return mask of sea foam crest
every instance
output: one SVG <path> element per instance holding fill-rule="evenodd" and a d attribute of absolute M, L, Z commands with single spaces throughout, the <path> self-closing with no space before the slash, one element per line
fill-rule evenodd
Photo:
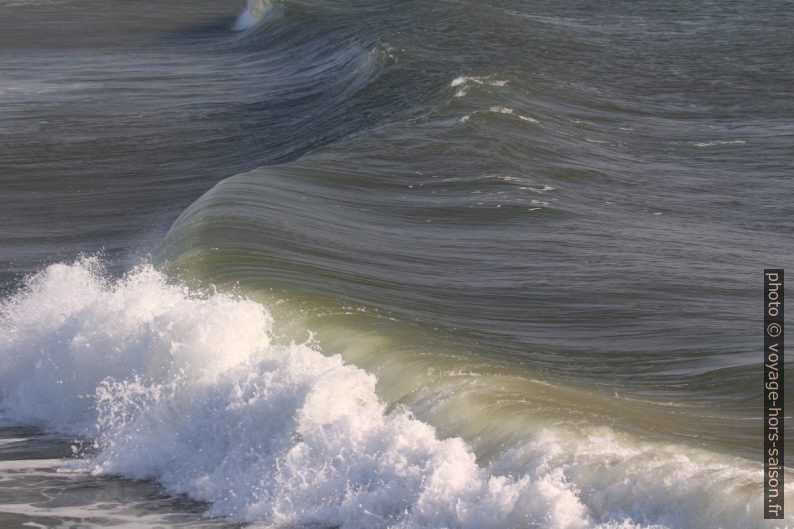
<path fill-rule="evenodd" d="M 466 95 L 472 85 L 483 85 L 497 87 L 503 87 L 509 84 L 507 80 L 494 79 L 490 77 L 460 76 L 453 79 L 450 83 L 450 87 L 457 88 L 455 97 L 462 97 Z"/>

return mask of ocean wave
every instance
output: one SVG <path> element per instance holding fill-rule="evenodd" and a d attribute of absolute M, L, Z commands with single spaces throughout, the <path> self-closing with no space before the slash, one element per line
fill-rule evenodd
<path fill-rule="evenodd" d="M 761 473 L 737 458 L 723 458 L 705 451 L 639 441 L 604 427 L 580 431 L 544 427 L 483 467 L 469 444 L 458 438 L 441 438 L 434 428 L 401 406 L 389 410 L 376 393 L 376 377 L 334 355 L 326 356 L 315 343 L 281 343 L 273 338 L 274 319 L 262 304 L 225 293 L 197 293 L 170 281 L 150 265 L 140 266 L 119 279 L 106 278 L 97 259 L 84 259 L 72 264 L 55 264 L 28 279 L 24 287 L 2 303 L 0 374 L 3 414 L 13 419 L 93 439 L 95 451 L 70 464 L 71 469 L 160 482 L 166 489 L 208 503 L 207 515 L 273 524 L 352 528 L 517 528 L 752 527 L 760 511 L 759 496 L 751 485 Z"/>

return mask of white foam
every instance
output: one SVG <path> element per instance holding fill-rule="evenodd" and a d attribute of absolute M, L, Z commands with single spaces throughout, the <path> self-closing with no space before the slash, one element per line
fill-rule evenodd
<path fill-rule="evenodd" d="M 499 87 L 503 87 L 508 84 L 508 80 L 493 79 L 490 77 L 460 76 L 451 81 L 450 86 L 454 88 L 458 88 L 454 97 L 462 97 L 466 95 L 472 84 Z"/>
<path fill-rule="evenodd" d="M 545 185 L 541 188 L 525 187 L 520 187 L 519 189 L 533 192 L 538 193 L 544 193 L 555 190 L 555 188 L 549 185 Z"/>
<path fill-rule="evenodd" d="M 76 470 L 160 481 L 169 491 L 209 503 L 209 515 L 276 525 L 315 525 L 345 528 L 463 528 L 633 529 L 649 523 L 653 527 L 760 527 L 760 499 L 749 486 L 761 473 L 704 451 L 688 452 L 681 447 L 637 442 L 604 428 L 573 432 L 564 428 L 542 429 L 485 467 L 478 465 L 472 449 L 459 438 L 440 439 L 434 428 L 400 407 L 388 413 L 375 393 L 375 377 L 335 356 L 326 356 L 304 344 L 277 345 L 271 340 L 272 319 L 263 305 L 224 294 L 199 295 L 172 283 L 150 266 L 139 267 L 120 280 L 105 279 L 96 260 L 84 260 L 76 263 L 52 265 L 28 281 L 26 288 L 2 303 L 0 326 L 0 385 L 6 414 L 20 421 L 42 423 L 50 428 L 96 438 L 97 454 L 69 466 Z"/>
<path fill-rule="evenodd" d="M 498 113 L 510 115 L 517 117 L 522 120 L 533 123 L 539 123 L 539 121 L 533 118 L 525 116 L 518 114 L 512 109 L 507 107 L 501 106 L 492 106 L 489 110 L 494 113 Z"/>
<path fill-rule="evenodd" d="M 699 147 L 707 147 L 723 145 L 743 145 L 747 143 L 746 141 L 742 140 L 716 140 L 712 141 L 702 142 L 697 142 L 692 145 Z"/>
<path fill-rule="evenodd" d="M 233 29 L 237 31 L 243 31 L 255 25 L 264 15 L 268 11 L 272 4 L 272 0 L 248 0 L 246 8 L 238 17 L 236 21 Z"/>

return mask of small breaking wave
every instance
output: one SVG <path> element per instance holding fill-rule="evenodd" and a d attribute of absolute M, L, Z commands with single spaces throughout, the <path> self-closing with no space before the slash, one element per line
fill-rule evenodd
<path fill-rule="evenodd" d="M 481 85 L 497 87 L 503 87 L 508 84 L 508 80 L 493 79 L 489 77 L 464 76 L 460 76 L 450 81 L 450 87 L 457 88 L 455 95 L 457 97 L 463 97 L 467 94 L 472 85 Z"/>

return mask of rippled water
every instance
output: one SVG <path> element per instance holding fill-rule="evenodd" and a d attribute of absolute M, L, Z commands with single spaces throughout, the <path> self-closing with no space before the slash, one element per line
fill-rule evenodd
<path fill-rule="evenodd" d="M 0 398 L 7 425 L 0 434 L 0 525 L 197 526 L 249 523 L 283 527 L 610 527 L 726 528 L 775 527 L 761 520 L 760 270 L 792 262 L 793 10 L 792 2 L 588 2 L 298 0 L 239 3 L 218 1 L 0 0 L 0 278 L 3 293 L 0 347 Z"/>

